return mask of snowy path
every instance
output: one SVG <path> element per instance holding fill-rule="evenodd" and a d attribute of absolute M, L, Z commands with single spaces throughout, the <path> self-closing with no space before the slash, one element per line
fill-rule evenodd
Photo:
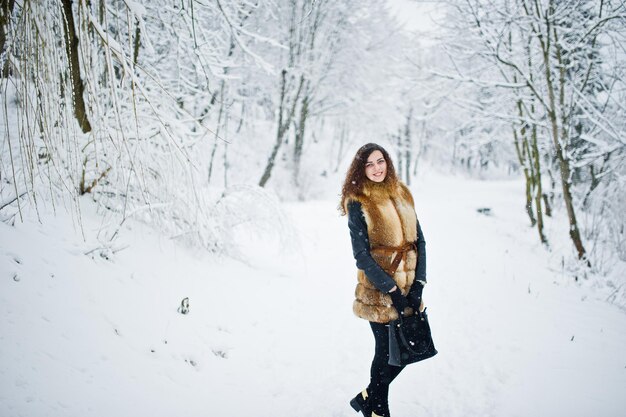
<path fill-rule="evenodd" d="M 131 248 L 117 254 L 113 261 L 94 261 L 83 255 L 85 243 L 67 229 L 67 219 L 61 218 L 41 226 L 34 222 L 12 228 L 0 223 L 0 416 L 160 416 L 341 417 L 356 416 L 346 402 L 367 383 L 373 345 L 368 324 L 351 314 L 355 274 L 345 218 L 337 217 L 334 200 L 285 205 L 299 236 L 293 250 L 278 251 L 260 246 L 254 256 L 272 256 L 260 270 L 231 260 L 218 262 L 180 248 L 137 225 L 126 239 Z M 626 313 L 589 295 L 548 268 L 546 252 L 538 246 L 519 207 L 519 182 L 482 182 L 432 177 L 414 187 L 418 212 L 427 241 L 429 282 L 425 294 L 439 356 L 406 369 L 393 384 L 390 400 L 394 416 L 623 416 L 626 409 Z M 184 316 L 174 311 L 182 298 L 190 297 L 190 313 Z M 479 206 L 491 207 L 495 215 L 488 217 L 475 212 Z M 87 230 L 98 226 L 85 221 Z"/>

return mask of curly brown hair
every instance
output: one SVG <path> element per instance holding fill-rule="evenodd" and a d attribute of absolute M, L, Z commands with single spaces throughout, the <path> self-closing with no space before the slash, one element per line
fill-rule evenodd
<path fill-rule="evenodd" d="M 366 183 L 372 181 L 367 178 L 365 172 L 365 167 L 367 160 L 371 153 L 377 150 L 382 153 L 387 165 L 387 172 L 383 184 L 391 186 L 395 186 L 398 181 L 397 175 L 392 161 L 387 151 L 380 145 L 373 143 L 368 143 L 360 148 L 357 152 L 348 170 L 343 184 L 340 203 L 338 209 L 342 215 L 346 215 L 346 201 L 349 195 L 358 195 L 362 194 L 363 188 Z"/>

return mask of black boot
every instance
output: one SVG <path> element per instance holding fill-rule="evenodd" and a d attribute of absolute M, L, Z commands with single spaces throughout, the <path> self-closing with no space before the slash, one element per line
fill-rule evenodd
<path fill-rule="evenodd" d="M 349 403 L 356 412 L 362 412 L 365 417 L 371 417 L 372 410 L 369 404 L 367 390 L 365 389 L 360 393 L 355 396 Z"/>
<path fill-rule="evenodd" d="M 384 410 L 377 412 L 373 410 L 371 412 L 371 417 L 390 417 L 389 411 L 388 408 L 385 408 Z"/>
<path fill-rule="evenodd" d="M 390 417 L 389 407 L 388 407 L 387 403 L 381 404 L 374 404 L 372 399 L 370 399 L 369 405 L 371 413 L 371 417 Z"/>

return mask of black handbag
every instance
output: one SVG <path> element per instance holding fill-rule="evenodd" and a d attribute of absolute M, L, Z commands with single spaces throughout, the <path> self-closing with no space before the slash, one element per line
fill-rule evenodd
<path fill-rule="evenodd" d="M 422 312 L 417 312 L 416 314 L 394 320 L 389 323 L 389 365 L 398 366 L 403 366 L 430 358 L 434 356 L 438 353 L 433 342 L 426 309 Z"/>

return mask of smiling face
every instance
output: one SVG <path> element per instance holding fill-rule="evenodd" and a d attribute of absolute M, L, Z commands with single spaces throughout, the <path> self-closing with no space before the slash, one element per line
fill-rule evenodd
<path fill-rule="evenodd" d="M 375 149 L 369 156 L 365 165 L 365 173 L 368 179 L 374 182 L 380 183 L 385 179 L 387 172 L 387 164 L 385 159 L 381 151 Z"/>

